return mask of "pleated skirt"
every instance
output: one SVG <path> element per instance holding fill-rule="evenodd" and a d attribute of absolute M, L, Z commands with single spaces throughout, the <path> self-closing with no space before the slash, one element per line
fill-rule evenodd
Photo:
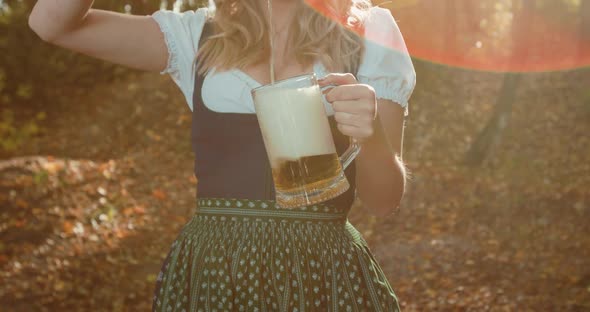
<path fill-rule="evenodd" d="M 400 311 L 397 298 L 382 270 L 362 236 L 347 219 L 348 211 L 322 204 L 290 209 L 276 207 L 275 202 L 270 200 L 231 199 L 219 198 L 198 198 L 195 215 L 183 228 L 173 243 L 158 275 L 154 292 L 152 311 L 180 312 L 219 311 Z"/>

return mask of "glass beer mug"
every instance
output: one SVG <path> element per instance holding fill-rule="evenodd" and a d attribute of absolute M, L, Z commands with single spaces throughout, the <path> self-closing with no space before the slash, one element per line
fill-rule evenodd
<path fill-rule="evenodd" d="M 360 151 L 360 145 L 350 137 L 350 145 L 340 158 L 337 154 L 328 119 L 322 98 L 322 93 L 315 74 L 307 74 L 283 80 L 253 89 L 252 94 L 256 112 L 271 168 L 276 194 L 276 205 L 282 208 L 291 208 L 323 202 L 344 193 L 350 186 L 344 171 Z"/>

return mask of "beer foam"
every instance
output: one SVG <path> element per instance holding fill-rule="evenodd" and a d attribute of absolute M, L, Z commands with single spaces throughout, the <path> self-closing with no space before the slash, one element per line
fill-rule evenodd
<path fill-rule="evenodd" d="M 322 101 L 321 92 L 318 86 L 301 88 L 270 87 L 266 90 L 259 90 L 256 95 L 255 106 L 258 119 L 264 138 L 266 148 L 270 155 L 272 167 L 276 167 L 278 159 L 296 160 L 300 157 L 336 153 L 335 147 L 325 109 Z"/>

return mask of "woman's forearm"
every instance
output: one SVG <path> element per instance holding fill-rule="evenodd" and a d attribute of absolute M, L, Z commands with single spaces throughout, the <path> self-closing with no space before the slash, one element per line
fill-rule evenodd
<path fill-rule="evenodd" d="M 372 215 L 383 217 L 391 214 L 399 205 L 404 193 L 406 179 L 404 166 L 400 159 L 396 156 L 387 139 L 382 125 L 378 117 L 375 122 L 375 133 L 370 139 L 363 143 L 361 150 L 355 161 L 356 165 L 356 179 L 358 195 L 364 205 Z"/>
<path fill-rule="evenodd" d="M 50 40 L 80 22 L 86 15 L 92 6 L 94 0 L 38 0 L 33 9 L 29 17 L 29 25 L 37 34 L 45 40 Z"/>

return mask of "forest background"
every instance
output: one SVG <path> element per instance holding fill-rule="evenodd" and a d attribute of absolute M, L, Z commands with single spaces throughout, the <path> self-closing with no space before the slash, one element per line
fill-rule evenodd
<path fill-rule="evenodd" d="M 404 143 L 404 159 L 412 175 L 399 212 L 379 220 L 367 214 L 358 201 L 348 217 L 367 240 L 400 299 L 403 311 L 590 311 L 590 17 L 590 0 L 501 0 L 479 1 L 457 0 L 396 0 L 378 3 L 392 11 L 404 35 L 416 67 L 418 83 L 411 101 Z M 190 112 L 179 90 L 167 77 L 128 69 L 70 52 L 41 41 L 28 27 L 27 19 L 35 0 L 0 0 L 0 311 L 148 311 L 156 275 L 173 239 L 192 215 L 195 183 L 190 142 Z M 201 1 L 136 0 L 132 1 L 95 0 L 95 7 L 133 14 L 149 14 L 159 9 L 188 10 L 205 4 Z"/>

